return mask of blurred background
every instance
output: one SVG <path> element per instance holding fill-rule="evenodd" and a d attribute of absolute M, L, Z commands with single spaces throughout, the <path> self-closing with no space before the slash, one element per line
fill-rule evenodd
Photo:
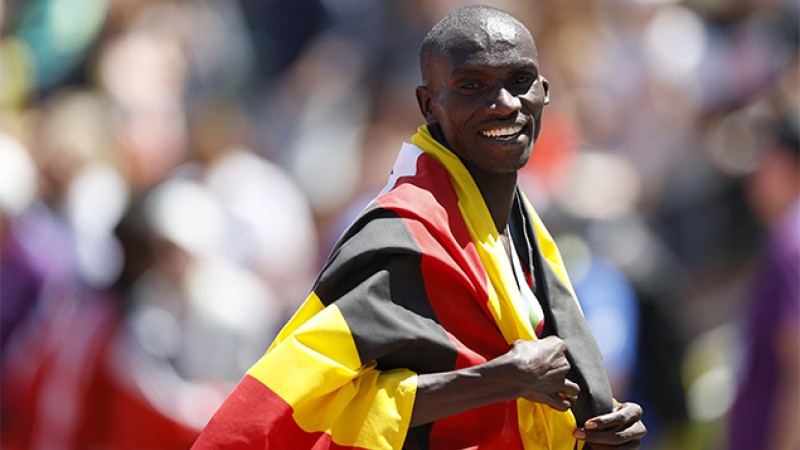
<path fill-rule="evenodd" d="M 0 443 L 3 449 L 187 449 L 218 406 L 304 298 L 337 237 L 385 183 L 399 146 L 423 123 L 413 93 L 419 81 L 418 46 L 428 29 L 443 15 L 466 2 L 451 0 L 0 0 L 0 323 L 2 358 Z M 544 128 L 520 183 L 558 240 L 586 314 L 602 348 L 617 399 L 642 403 L 649 432 L 644 449 L 726 449 L 750 436 L 763 444 L 740 448 L 798 448 L 799 401 L 785 405 L 768 392 L 766 405 L 746 397 L 752 378 L 795 395 L 800 381 L 800 263 L 795 252 L 770 271 L 762 262 L 780 249 L 797 249 L 798 231 L 785 217 L 798 217 L 799 2 L 795 0 L 509 0 L 485 2 L 513 13 L 529 27 L 538 43 L 541 71 L 552 87 Z M 785 437 L 784 445 L 767 446 L 763 433 Z M 776 278 L 767 296 L 758 283 Z"/>

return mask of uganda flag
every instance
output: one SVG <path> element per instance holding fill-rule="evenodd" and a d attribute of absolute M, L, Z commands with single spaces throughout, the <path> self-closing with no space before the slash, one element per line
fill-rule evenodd
<path fill-rule="evenodd" d="M 571 371 L 568 377 L 582 386 L 574 410 L 561 413 L 547 406 L 520 399 L 489 405 L 418 427 L 409 428 L 418 374 L 442 372 L 478 365 L 505 353 L 516 339 L 537 339 L 537 324 L 533 324 L 512 264 L 477 186 L 458 158 L 431 136 L 426 126 L 421 126 L 411 142 L 402 147 L 387 187 L 360 215 L 336 245 L 308 298 L 210 421 L 193 448 L 256 449 L 572 449 L 579 445 L 571 435 L 577 423 L 611 410 L 611 394 L 599 352 L 575 298 L 557 248 L 528 201 L 518 191 L 509 224 L 517 258 L 544 316 L 539 336 L 556 334 L 567 342 Z"/>

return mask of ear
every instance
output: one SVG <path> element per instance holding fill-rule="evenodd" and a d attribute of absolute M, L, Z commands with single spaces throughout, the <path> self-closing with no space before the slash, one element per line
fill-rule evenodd
<path fill-rule="evenodd" d="M 550 100 L 549 93 L 549 83 L 545 77 L 541 76 L 541 83 L 543 88 L 544 96 L 544 103 L 545 105 L 549 104 Z"/>
<path fill-rule="evenodd" d="M 416 88 L 416 92 L 417 102 L 421 113 L 425 119 L 427 124 L 433 124 L 438 122 L 438 121 L 433 110 L 433 95 L 429 87 L 425 85 L 421 85 Z"/>

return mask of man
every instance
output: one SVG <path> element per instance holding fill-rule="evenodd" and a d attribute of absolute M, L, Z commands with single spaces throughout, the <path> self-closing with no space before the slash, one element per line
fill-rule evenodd
<path fill-rule="evenodd" d="M 253 366 L 198 439 L 195 448 L 411 448 L 572 449 L 589 441 L 593 448 L 638 448 L 645 431 L 638 404 L 613 404 L 598 350 L 577 304 L 555 244 L 516 185 L 517 172 L 527 162 L 540 129 L 542 110 L 548 99 L 548 83 L 538 72 L 537 51 L 529 31 L 511 15 L 493 8 L 474 6 L 453 11 L 433 28 L 421 46 L 422 83 L 416 95 L 427 124 L 401 150 L 388 185 L 337 243 L 310 296 L 258 363 Z"/>

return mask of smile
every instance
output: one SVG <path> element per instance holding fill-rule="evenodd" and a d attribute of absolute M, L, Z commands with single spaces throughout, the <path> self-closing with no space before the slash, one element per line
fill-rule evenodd
<path fill-rule="evenodd" d="M 501 140 L 512 140 L 516 138 L 523 129 L 524 127 L 521 125 L 514 124 L 516 125 L 501 127 L 483 131 L 479 132 L 484 136 L 492 139 Z"/>

